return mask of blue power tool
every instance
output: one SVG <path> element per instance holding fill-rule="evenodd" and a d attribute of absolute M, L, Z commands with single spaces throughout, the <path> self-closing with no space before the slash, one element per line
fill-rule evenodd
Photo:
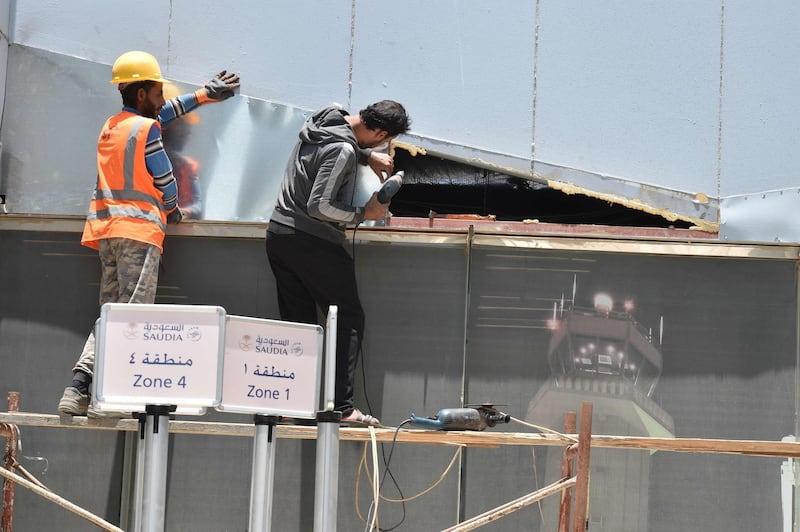
<path fill-rule="evenodd" d="M 388 203 L 391 199 L 399 190 L 403 182 L 404 171 L 399 171 L 384 181 L 377 194 L 377 199 L 380 203 L 384 204 Z"/>
<path fill-rule="evenodd" d="M 418 417 L 412 414 L 411 419 L 412 423 L 422 428 L 433 430 L 456 431 L 464 430 L 481 431 L 489 427 L 494 427 L 498 422 L 506 423 L 510 422 L 510 416 L 495 409 L 493 405 L 484 404 L 476 407 L 450 408 L 442 409 L 433 418 Z"/>

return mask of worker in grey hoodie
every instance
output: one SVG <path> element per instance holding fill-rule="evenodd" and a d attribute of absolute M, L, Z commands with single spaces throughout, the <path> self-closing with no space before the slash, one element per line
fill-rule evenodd
<path fill-rule="evenodd" d="M 266 248 L 270 265 L 276 281 L 281 320 L 317 324 L 318 308 L 325 314 L 331 304 L 338 306 L 336 384 L 334 409 L 342 414 L 342 421 L 349 424 L 380 425 L 379 419 L 355 408 L 353 398 L 354 374 L 364 332 L 364 313 L 359 298 L 353 260 L 344 245 L 346 227 L 367 220 L 380 220 L 385 214 L 389 204 L 381 204 L 374 193 L 365 206 L 352 206 L 342 198 L 343 187 L 355 179 L 359 162 L 368 162 L 374 168 L 392 172 L 392 160 L 388 155 L 371 149 L 389 142 L 409 129 L 410 119 L 402 105 L 388 99 L 370 105 L 354 116 L 335 105 L 319 110 L 306 121 L 287 165 L 278 198 L 267 230 Z"/>

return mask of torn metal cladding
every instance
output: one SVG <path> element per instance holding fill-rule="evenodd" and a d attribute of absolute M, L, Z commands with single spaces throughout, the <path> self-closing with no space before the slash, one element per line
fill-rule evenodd
<path fill-rule="evenodd" d="M 534 180 L 545 184 L 547 180 L 534 175 L 531 170 L 531 160 L 527 158 L 485 150 L 460 144 L 445 140 L 409 133 L 402 138 L 409 140 L 408 144 L 412 145 L 425 152 L 425 154 L 485 169 Z"/>
<path fill-rule="evenodd" d="M 638 183 L 623 179 L 551 164 L 525 158 L 457 144 L 443 140 L 410 134 L 406 136 L 429 154 L 449 160 L 514 176 L 518 176 L 549 187 L 567 194 L 579 194 L 660 216 L 669 221 L 683 220 L 705 231 L 719 232 L 719 202 L 703 193 L 690 193 Z"/>
<path fill-rule="evenodd" d="M 659 208 L 655 206 L 644 202 L 638 198 L 633 198 L 621 197 L 610 194 L 599 193 L 576 186 L 572 184 L 551 181 L 547 183 L 551 188 L 562 191 L 566 194 L 580 194 L 595 198 L 600 199 L 651 214 L 658 215 L 669 221 L 683 220 L 694 224 L 694 228 L 709 232 L 715 233 L 719 231 L 719 223 L 715 221 L 710 221 L 700 217 L 689 216 L 672 211 L 667 208 Z M 676 201 L 683 201 L 681 198 Z M 691 203 L 696 203 L 693 199 Z"/>
<path fill-rule="evenodd" d="M 536 174 L 548 178 L 548 185 L 566 193 L 577 193 L 619 204 L 631 208 L 661 216 L 670 221 L 681 220 L 689 222 L 704 230 L 715 232 L 719 230 L 719 201 L 701 193 L 690 193 L 631 181 L 590 172 L 543 163 L 535 162 Z"/>

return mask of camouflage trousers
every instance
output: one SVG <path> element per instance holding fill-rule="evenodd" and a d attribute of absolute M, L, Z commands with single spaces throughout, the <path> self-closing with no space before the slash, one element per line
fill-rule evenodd
<path fill-rule="evenodd" d="M 121 303 L 150 304 L 155 302 L 161 253 L 157 246 L 123 238 L 111 238 L 98 241 L 99 248 L 98 252 L 102 270 L 99 299 L 100 306 L 106 303 Z M 87 339 L 82 352 L 72 372 L 79 370 L 92 376 L 95 358 L 95 337 L 92 332 Z"/>

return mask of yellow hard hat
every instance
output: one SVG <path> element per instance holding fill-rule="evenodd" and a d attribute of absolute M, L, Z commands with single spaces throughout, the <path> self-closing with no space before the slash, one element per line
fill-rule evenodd
<path fill-rule="evenodd" d="M 147 81 L 166 82 L 167 80 L 161 77 L 161 69 L 155 57 L 147 52 L 139 51 L 130 51 L 123 54 L 117 58 L 112 67 L 112 78 L 109 83 L 116 84 L 127 83 L 139 81 Z"/>

